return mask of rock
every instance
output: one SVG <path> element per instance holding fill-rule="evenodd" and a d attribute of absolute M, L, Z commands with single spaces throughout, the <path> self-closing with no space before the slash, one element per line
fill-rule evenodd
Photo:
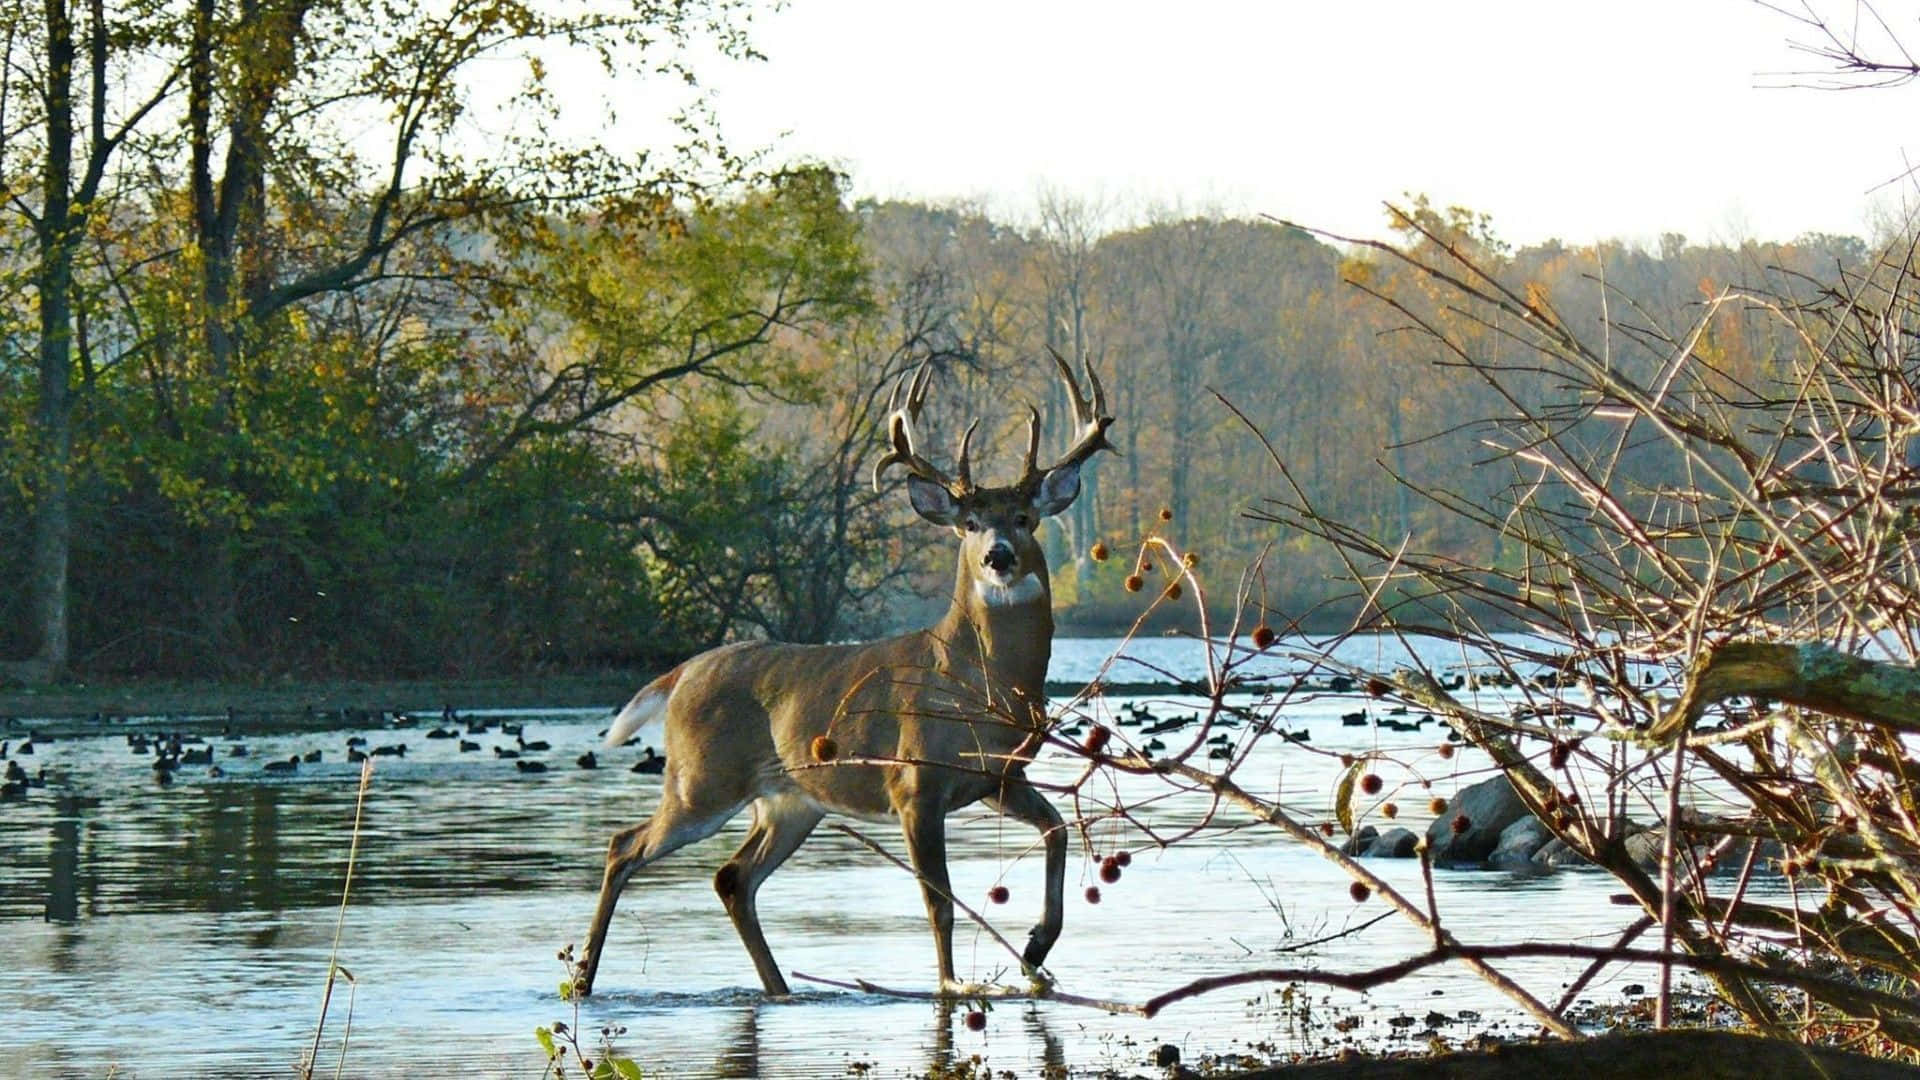
<path fill-rule="evenodd" d="M 1374 825 L 1364 825 L 1341 845 L 1340 849 L 1341 853 L 1350 856 L 1355 856 L 1367 851 L 1378 835 L 1378 831 Z"/>
<path fill-rule="evenodd" d="M 1489 867 L 1508 870 L 1539 870 L 1533 862 L 1533 856 L 1554 838 L 1545 824 L 1530 815 L 1513 822 L 1503 830 L 1498 838 L 1493 851 L 1486 860 Z"/>
<path fill-rule="evenodd" d="M 1531 860 L 1536 866 L 1548 869 L 1583 866 L 1588 865 L 1587 860 L 1563 841 L 1558 838 L 1552 838 L 1533 855 Z"/>
<path fill-rule="evenodd" d="M 1364 851 L 1365 856 L 1380 858 L 1408 858 L 1413 857 L 1419 842 L 1419 836 L 1407 828 L 1396 827 L 1379 834 Z"/>
<path fill-rule="evenodd" d="M 1427 840 L 1436 866 L 1481 865 L 1494 850 L 1503 831 L 1511 824 L 1531 815 L 1504 773 L 1469 786 L 1458 793 L 1428 829 Z M 1460 817 L 1466 818 L 1465 828 L 1456 834 L 1453 823 Z"/>

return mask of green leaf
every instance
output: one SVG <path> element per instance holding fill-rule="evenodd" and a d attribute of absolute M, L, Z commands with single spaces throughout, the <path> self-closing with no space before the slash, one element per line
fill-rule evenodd
<path fill-rule="evenodd" d="M 595 1064 L 590 1074 L 590 1080 L 615 1080 L 616 1075 L 612 1066 L 605 1058 Z"/>
<path fill-rule="evenodd" d="M 639 1065 L 630 1058 L 615 1057 L 608 1059 L 616 1073 L 624 1080 L 643 1080 L 643 1074 Z"/>
<path fill-rule="evenodd" d="M 536 1037 L 550 1062 L 560 1056 L 552 1033 L 547 1027 L 536 1027 Z"/>
<path fill-rule="evenodd" d="M 1353 835 L 1354 827 L 1352 801 L 1357 781 L 1367 763 L 1366 757 L 1357 757 L 1342 774 L 1337 785 L 1334 802 L 1334 813 L 1343 830 L 1349 835 Z"/>

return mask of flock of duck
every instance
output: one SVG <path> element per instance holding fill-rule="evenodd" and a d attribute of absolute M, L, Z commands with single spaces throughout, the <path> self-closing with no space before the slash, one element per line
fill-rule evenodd
<path fill-rule="evenodd" d="M 281 776 L 298 773 L 302 765 L 318 765 L 327 759 L 327 751 L 317 747 L 258 763 L 238 727 L 240 720 L 236 709 L 227 709 L 227 723 L 218 735 L 208 736 L 184 730 L 153 732 L 138 729 L 123 736 L 129 753 L 150 757 L 153 780 L 163 786 L 174 783 L 175 774 L 188 767 L 204 768 L 203 776 L 214 779 L 247 773 Z M 477 753 L 487 749 L 477 737 L 496 734 L 491 750 L 495 760 L 511 760 L 519 773 L 533 774 L 549 772 L 549 764 L 537 756 L 553 749 L 546 739 L 527 739 L 523 723 L 461 715 L 449 705 L 441 711 L 439 724 L 423 734 L 429 740 L 458 740 L 458 753 Z M 22 801 L 32 789 L 46 786 L 47 767 L 30 774 L 17 759 L 35 755 L 35 745 L 55 742 L 52 736 L 33 730 L 16 744 L 0 741 L 0 760 L 5 760 L 4 780 L 0 782 L 0 801 Z M 350 764 L 377 757 L 405 758 L 409 744 L 404 741 L 373 743 L 365 734 L 347 737 L 342 758 Z M 340 719 L 357 726 L 382 725 L 393 731 L 418 728 L 420 717 L 403 711 L 347 710 L 341 710 Z M 666 759 L 649 746 L 628 771 L 644 774 L 663 773 Z M 590 750 L 574 759 L 577 769 L 599 769 L 599 757 Z M 309 721 L 325 720 L 308 709 Z M 500 741 L 510 735 L 512 743 Z M 103 724 L 108 718 L 96 715 Z"/>

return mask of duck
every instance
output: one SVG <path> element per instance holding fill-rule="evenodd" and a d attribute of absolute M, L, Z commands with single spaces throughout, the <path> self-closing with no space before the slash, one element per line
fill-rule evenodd
<path fill-rule="evenodd" d="M 483 747 L 478 742 L 462 739 L 458 743 L 458 750 L 463 753 L 478 751 Z"/>
<path fill-rule="evenodd" d="M 451 729 L 443 727 L 435 727 L 425 734 L 427 739 L 448 739 L 457 738 L 460 733 L 457 729 Z"/>
<path fill-rule="evenodd" d="M 229 748 L 228 757 L 246 757 L 248 754 L 248 748 L 243 744 L 235 744 Z"/>
<path fill-rule="evenodd" d="M 1365 709 L 1342 714 L 1340 718 L 1343 725 L 1352 727 L 1365 726 L 1368 722 L 1369 718 Z"/>
<path fill-rule="evenodd" d="M 25 784 L 29 776 L 17 761 L 9 761 L 4 775 L 7 782 L 17 782 Z"/>
<path fill-rule="evenodd" d="M 596 755 L 592 751 L 588 751 L 576 759 L 576 763 L 579 768 L 585 770 L 594 769 L 598 767 L 598 763 Z"/>
<path fill-rule="evenodd" d="M 547 771 L 547 766 L 542 762 L 522 759 L 515 762 L 517 769 L 523 773 L 543 773 Z"/>
<path fill-rule="evenodd" d="M 264 771 L 269 773 L 284 774 L 296 771 L 300 763 L 300 756 L 295 754 L 286 759 L 267 762 L 264 766 Z"/>
<path fill-rule="evenodd" d="M 518 759 L 520 755 L 519 751 L 505 748 L 500 746 L 495 746 L 493 750 L 497 758 L 502 759 Z"/>
<path fill-rule="evenodd" d="M 650 774 L 658 774 L 663 772 L 666 764 L 666 759 L 656 753 L 653 747 L 649 746 L 644 748 L 644 756 L 631 767 L 630 771 L 635 773 Z"/>
<path fill-rule="evenodd" d="M 307 752 L 302 756 L 301 760 L 306 763 L 320 763 L 323 759 L 323 754 L 322 750 L 316 748 Z"/>
<path fill-rule="evenodd" d="M 551 745 L 545 740 L 528 741 L 516 733 L 516 739 L 520 750 L 524 752 L 537 752 L 549 750 Z"/>
<path fill-rule="evenodd" d="M 195 765 L 211 765 L 213 760 L 212 747 L 202 747 L 194 750 L 188 750 L 179 755 L 179 760 L 182 764 Z"/>
<path fill-rule="evenodd" d="M 354 746 L 349 746 L 346 756 L 347 763 L 358 763 L 366 761 L 368 756 L 365 752 L 358 747 Z"/>
<path fill-rule="evenodd" d="M 368 740 L 362 736 L 350 736 L 347 740 L 346 744 L 349 749 L 356 748 L 365 748 L 368 744 Z"/>
<path fill-rule="evenodd" d="M 510 723 L 502 721 L 499 726 L 502 734 L 518 736 L 523 732 L 523 724 L 519 723 Z"/>
<path fill-rule="evenodd" d="M 407 747 L 405 743 L 378 746 L 372 749 L 370 754 L 378 756 L 404 757 Z"/>
<path fill-rule="evenodd" d="M 14 751 L 16 756 L 26 756 L 33 755 L 35 751 L 32 734 L 27 739 L 20 742 Z"/>

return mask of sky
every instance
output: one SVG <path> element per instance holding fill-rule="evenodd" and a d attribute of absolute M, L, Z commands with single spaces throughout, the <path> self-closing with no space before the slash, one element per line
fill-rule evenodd
<path fill-rule="evenodd" d="M 1024 219 L 1044 189 L 1105 205 L 1118 224 L 1160 209 L 1272 215 L 1342 234 L 1384 236 L 1383 202 L 1414 192 L 1491 214 L 1496 232 L 1510 242 L 1620 240 L 1651 245 L 1666 231 L 1700 242 L 1786 240 L 1811 230 L 1871 236 L 1875 223 L 1920 200 L 1920 184 L 1903 174 L 1920 160 L 1920 86 L 1839 91 L 1806 86 L 1825 69 L 1789 44 L 1814 38 L 1790 18 L 1749 0 L 1331 0 L 1153 3 L 1042 0 L 797 0 L 753 18 L 764 63 L 703 62 L 699 70 L 728 141 L 738 147 L 772 147 L 779 158 L 829 161 L 849 171 L 856 196 L 977 200 L 1002 218 Z M 1881 10 L 1920 52 L 1920 4 L 1888 2 Z M 1851 26 L 1854 3 L 1810 0 Z"/>

